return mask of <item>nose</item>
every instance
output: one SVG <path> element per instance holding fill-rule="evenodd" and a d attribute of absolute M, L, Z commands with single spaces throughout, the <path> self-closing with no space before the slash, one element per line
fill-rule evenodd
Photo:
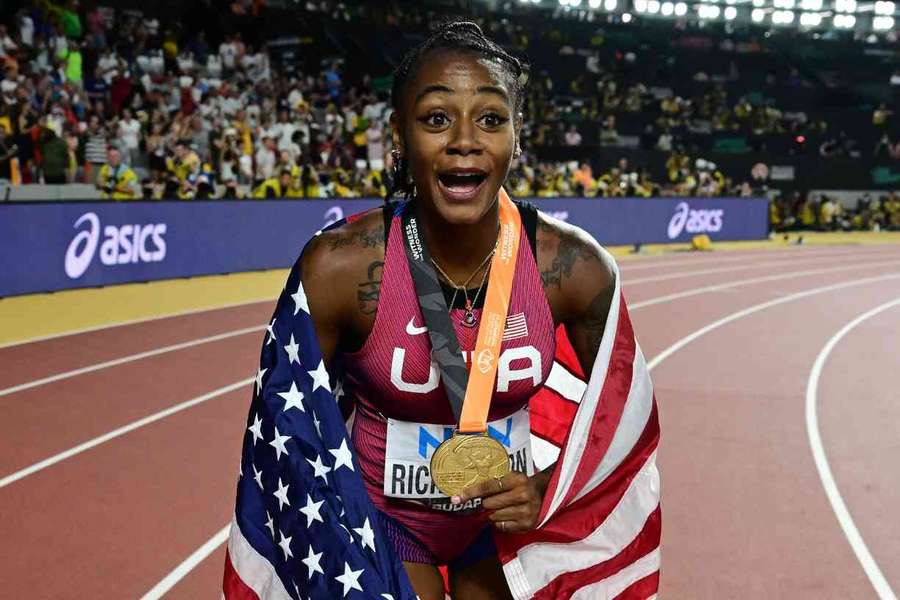
<path fill-rule="evenodd" d="M 483 146 L 479 136 L 479 130 L 469 118 L 458 118 L 451 128 L 451 137 L 447 147 L 447 154 L 466 156 L 470 154 L 480 154 L 483 150 Z"/>

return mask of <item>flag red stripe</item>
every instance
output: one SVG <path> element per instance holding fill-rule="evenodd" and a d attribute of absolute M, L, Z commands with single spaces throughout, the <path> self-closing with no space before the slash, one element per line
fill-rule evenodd
<path fill-rule="evenodd" d="M 559 325 L 556 331 L 556 343 L 555 360 L 559 362 L 580 379 L 584 380 L 585 376 L 573 347 L 568 337 L 564 325 Z"/>
<path fill-rule="evenodd" d="M 623 341 L 621 337 L 623 330 L 621 318 L 616 324 L 616 332 L 611 351 L 606 378 L 602 385 L 600 397 L 594 404 L 594 410 L 590 431 L 594 430 L 597 420 L 602 418 L 608 408 L 602 405 L 603 392 L 608 388 L 611 379 L 628 378 L 628 384 L 624 389 L 623 397 L 615 403 L 624 406 L 630 387 L 630 381 L 632 373 L 632 366 L 629 362 L 624 373 L 617 373 L 616 369 L 622 370 L 623 362 L 616 356 L 622 351 L 620 349 L 624 343 L 626 351 L 630 344 L 632 348 L 632 361 L 635 342 L 629 320 L 627 328 L 631 335 L 631 340 Z M 543 521 L 555 496 L 562 468 L 557 467 L 553 471 L 545 493 L 538 521 Z M 566 442 L 560 445 L 561 451 L 556 465 L 563 465 L 566 458 L 568 436 L 571 435 L 571 420 L 567 424 L 567 430 Z M 557 357 L 561 351 L 566 352 L 559 342 L 563 339 L 568 348 L 574 353 L 565 334 L 561 336 L 558 328 L 557 333 Z M 564 506 L 578 490 L 573 484 L 560 506 Z M 601 441 L 604 454 L 612 438 L 610 432 L 610 439 Z M 575 468 L 577 473 L 585 462 L 585 454 L 581 458 Z M 582 398 L 580 407 L 583 411 L 589 403 L 586 398 Z M 592 461 L 593 465 L 589 472 L 593 472 L 599 460 Z M 624 306 L 624 300 L 620 300 L 620 317 Z M 588 458 L 596 458 L 598 454 L 591 452 Z M 621 414 L 621 409 L 615 419 L 616 426 Z M 617 391 L 621 389 L 621 384 L 616 386 Z M 613 324 L 607 323 L 606 328 Z"/>
<path fill-rule="evenodd" d="M 640 437 L 627 457 L 610 474 L 602 483 L 572 504 L 564 507 L 542 528 L 525 534 L 506 536 L 495 534 L 501 559 L 504 563 L 514 557 L 518 550 L 528 545 L 538 543 L 567 543 L 580 540 L 600 526 L 621 500 L 635 476 L 656 448 L 659 437 L 659 426 L 655 402 L 649 418 Z"/>
<path fill-rule="evenodd" d="M 231 559 L 228 549 L 226 548 L 225 564 L 223 580 L 223 591 L 224 595 L 227 600 L 259 600 L 258 596 L 240 577 L 234 568 Z"/>
<path fill-rule="evenodd" d="M 559 447 L 564 443 L 570 425 L 578 408 L 578 404 L 569 400 L 554 390 L 545 386 L 540 389 L 529 401 L 530 425 L 532 432 Z"/>
<path fill-rule="evenodd" d="M 659 547 L 661 528 L 661 512 L 658 506 L 647 520 L 642 530 L 634 540 L 619 553 L 610 559 L 582 570 L 569 572 L 559 576 L 533 596 L 534 600 L 570 598 L 572 594 L 581 588 L 600 581 L 613 575 Z"/>
<path fill-rule="evenodd" d="M 621 296 L 617 331 L 606 376 L 582 456 L 576 467 L 576 474 L 562 503 L 563 507 L 576 497 L 591 476 L 609 448 L 629 397 L 633 374 L 633 365 L 637 346 L 624 298 Z"/>
<path fill-rule="evenodd" d="M 614 600 L 645 600 L 651 597 L 658 592 L 660 571 L 656 572 L 637 581 L 624 590 L 621 594 L 617 595 Z"/>

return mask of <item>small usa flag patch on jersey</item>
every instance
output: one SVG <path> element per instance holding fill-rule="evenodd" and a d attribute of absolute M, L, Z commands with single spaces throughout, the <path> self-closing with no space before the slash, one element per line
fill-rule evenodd
<path fill-rule="evenodd" d="M 507 317 L 506 325 L 502 339 L 504 341 L 527 337 L 528 335 L 528 329 L 525 317 L 525 313 L 521 312 Z"/>

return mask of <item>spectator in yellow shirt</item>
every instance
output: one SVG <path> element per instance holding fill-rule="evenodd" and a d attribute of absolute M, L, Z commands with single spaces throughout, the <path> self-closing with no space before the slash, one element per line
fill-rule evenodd
<path fill-rule="evenodd" d="M 108 152 L 108 162 L 102 166 L 98 174 L 97 187 L 101 192 L 102 198 L 117 200 L 123 200 L 136 199 L 140 197 L 140 191 L 136 173 L 127 165 L 122 163 L 120 150 L 111 147 Z"/>

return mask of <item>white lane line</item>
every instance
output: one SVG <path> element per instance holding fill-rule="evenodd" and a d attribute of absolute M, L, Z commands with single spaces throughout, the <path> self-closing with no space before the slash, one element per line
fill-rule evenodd
<path fill-rule="evenodd" d="M 655 262 L 633 261 L 622 261 L 619 257 L 620 266 L 623 273 L 663 267 L 705 264 L 725 264 L 737 262 L 743 262 L 756 258 L 776 258 L 795 259 L 800 254 L 810 257 L 826 258 L 833 255 L 837 252 L 845 253 L 850 249 L 846 247 L 837 248 L 827 247 L 794 246 L 754 252 L 743 252 L 739 254 L 728 256 L 719 255 L 714 257 L 704 254 L 693 253 L 694 258 L 685 260 L 660 260 Z M 868 249 L 885 249 L 880 246 L 869 246 Z M 864 255 L 868 252 L 856 252 L 857 255 Z"/>
<path fill-rule="evenodd" d="M 269 302 L 273 302 L 277 299 L 277 295 L 214 306 L 167 313 L 150 317 L 119 321 L 52 334 L 23 339 L 0 344 L 0 350 L 26 344 L 51 340 L 80 334 L 93 332 L 125 326 L 196 314 Z"/>
<path fill-rule="evenodd" d="M 802 298 L 818 294 L 883 280 L 900 278 L 900 273 L 892 274 L 855 280 L 838 284 L 820 287 L 789 295 L 756 305 L 723 318 L 686 336 L 662 352 L 648 363 L 648 370 L 652 370 L 673 354 L 691 342 L 721 326 L 749 315 L 772 307 L 781 304 Z M 179 578 L 170 582 L 169 587 L 173 586 L 179 580 L 187 575 L 187 571 L 180 573 Z M 212 542 L 215 537 L 208 541 L 200 548 L 203 548 Z"/>
<path fill-rule="evenodd" d="M 211 336 L 195 339 L 134 354 L 41 378 L 20 384 L 0 390 L 0 397 L 36 387 L 42 385 L 116 366 L 139 360 L 204 344 L 223 340 L 238 336 L 261 331 L 265 329 L 264 324 L 235 330 Z"/>
<path fill-rule="evenodd" d="M 263 330 L 266 326 L 261 325 L 236 330 L 163 347 L 64 372 L 19 384 L 0 390 L 0 397 L 76 376 L 167 353 Z M 680 292 L 632 304 L 629 309 L 634 310 L 648 306 L 712 291 L 717 291 L 748 284 L 786 279 L 807 275 L 827 273 L 859 268 L 859 263 L 851 266 L 797 272 L 743 280 Z M 894 263 L 898 261 L 867 262 L 866 267 Z M 803 263 L 809 261 L 782 261 L 782 265 Z M 672 279 L 675 275 L 665 275 L 661 279 Z M 738 268 L 714 270 L 734 271 Z M 634 283 L 626 280 L 623 284 L 628 285 Z M 650 278 L 643 281 L 657 280 L 660 278 Z M 835 255 L 830 258 L 844 257 Z"/>
<path fill-rule="evenodd" d="M 202 403 L 250 384 L 255 378 L 250 377 L 212 391 L 168 408 L 86 441 L 76 446 L 15 472 L 0 479 L 0 488 L 4 487 L 62 461 L 84 452 L 90 449 L 135 430 Z"/>
<path fill-rule="evenodd" d="M 898 600 L 869 550 L 855 524 L 838 488 L 827 459 L 818 426 L 817 409 L 817 396 L 819 379 L 829 355 L 843 337 L 860 324 L 884 311 L 896 306 L 900 305 L 900 298 L 878 306 L 860 315 L 848 323 L 829 339 L 815 360 L 809 376 L 806 392 L 805 408 L 807 432 L 814 460 L 825 492 L 837 519 L 853 551 L 864 570 L 870 582 L 881 600 Z"/>
<path fill-rule="evenodd" d="M 225 526 L 168 574 L 148 592 L 142 596 L 140 600 L 158 600 L 173 587 L 201 562 L 227 540 L 231 524 Z"/>
<path fill-rule="evenodd" d="M 856 263 L 846 266 L 799 271 L 782 274 L 740 280 L 733 282 L 692 289 L 628 304 L 631 311 L 649 306 L 663 303 L 682 298 L 758 283 L 776 281 L 821 274 L 826 274 L 851 270 L 856 270 L 879 266 L 900 264 L 900 260 L 889 260 L 864 263 Z"/>
<path fill-rule="evenodd" d="M 740 271 L 758 269 L 769 267 L 780 267 L 798 265 L 812 263 L 820 263 L 823 258 L 838 258 L 849 257 L 858 258 L 859 255 L 855 253 L 834 255 L 826 257 L 807 258 L 799 260 L 762 262 L 745 265 L 735 265 L 710 269 L 704 269 L 688 271 L 683 271 L 641 278 L 631 279 L 623 279 L 623 286 L 633 287 L 640 284 L 654 282 L 678 279 L 683 277 L 721 273 L 730 273 L 736 271 Z"/>
<path fill-rule="evenodd" d="M 52 334 L 17 340 L 0 344 L 0 350 L 26 344 L 51 340 L 80 334 L 93 332 L 125 326 L 190 315 L 275 301 L 278 296 L 267 296 L 244 301 L 167 313 L 150 317 L 119 321 Z M 801 246 L 796 248 L 776 248 L 771 250 L 749 251 L 736 250 L 728 252 L 742 252 L 741 256 L 730 257 L 726 259 L 738 262 L 749 257 L 765 255 L 770 252 L 774 254 L 781 251 L 811 253 L 820 246 Z M 660 260 L 651 264 L 633 265 L 623 265 L 623 269 L 634 270 L 681 264 L 693 264 L 697 261 L 677 261 L 673 260 Z M 646 260 L 642 257 L 618 257 L 625 262 Z M 865 246 L 865 248 L 874 248 L 883 249 L 891 245 L 881 245 Z M 826 257 L 825 252 L 815 252 L 819 256 Z"/>
<path fill-rule="evenodd" d="M 671 345 L 661 352 L 648 363 L 648 369 L 651 370 L 680 349 L 706 334 L 722 326 L 748 316 L 768 309 L 778 305 L 819 294 L 880 281 L 900 278 L 900 272 L 865 278 L 814 288 L 780 297 L 744 309 L 731 314 L 705 326 L 682 338 Z"/>

